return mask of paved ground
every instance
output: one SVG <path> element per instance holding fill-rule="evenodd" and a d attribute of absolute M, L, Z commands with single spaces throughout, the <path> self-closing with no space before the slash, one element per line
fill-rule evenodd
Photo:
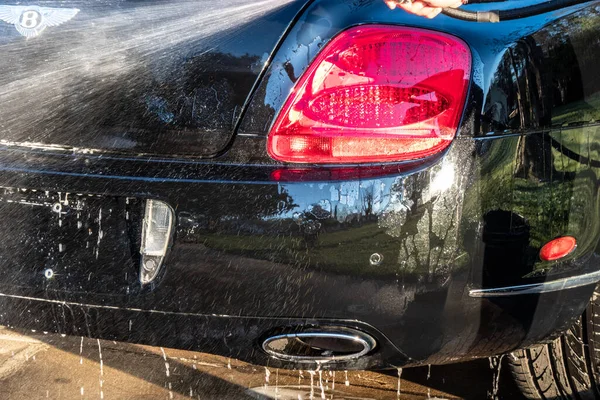
<path fill-rule="evenodd" d="M 68 399 L 106 399 L 131 400 L 154 399 L 293 399 L 424 399 L 428 398 L 449 399 L 490 399 L 494 376 L 487 360 L 449 366 L 433 366 L 429 374 L 428 368 L 407 369 L 403 371 L 398 396 L 398 377 L 394 370 L 387 374 L 361 371 L 344 373 L 272 370 L 233 360 L 206 354 L 73 337 L 65 337 L 37 332 L 20 333 L 0 327 L 0 400 Z M 499 397 L 503 399 L 518 399 L 506 373 L 501 373 Z"/>

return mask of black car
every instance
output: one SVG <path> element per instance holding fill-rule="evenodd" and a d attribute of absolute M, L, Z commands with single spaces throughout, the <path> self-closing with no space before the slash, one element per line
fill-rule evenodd
<path fill-rule="evenodd" d="M 0 244 L 0 325 L 209 352 L 276 367 L 310 369 L 378 369 L 447 363 L 508 353 L 516 380 L 529 398 L 596 398 L 600 396 L 599 299 L 594 289 L 600 278 L 600 72 L 600 5 L 596 2 L 517 0 L 464 6 L 465 13 L 494 9 L 507 11 L 479 14 L 480 23 L 443 14 L 431 20 L 390 9 L 380 0 L 96 0 L 41 0 L 35 5 L 0 3 Z M 561 7 L 539 10 L 550 3 Z"/>

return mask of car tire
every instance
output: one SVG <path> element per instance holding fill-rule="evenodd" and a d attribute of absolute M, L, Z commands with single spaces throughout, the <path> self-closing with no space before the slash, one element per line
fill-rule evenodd
<path fill-rule="evenodd" d="M 600 287 L 597 287 L 591 300 L 585 312 L 572 326 L 569 330 L 560 337 L 548 344 L 539 345 L 531 348 L 515 351 L 508 356 L 509 365 L 516 384 L 527 399 L 545 400 L 554 399 L 592 400 L 600 399 L 599 382 L 600 372 L 599 368 L 600 362 Z"/>

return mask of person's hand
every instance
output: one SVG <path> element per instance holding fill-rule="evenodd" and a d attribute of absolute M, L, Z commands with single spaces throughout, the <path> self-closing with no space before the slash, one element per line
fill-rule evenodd
<path fill-rule="evenodd" d="M 461 0 L 413 0 L 413 2 L 401 4 L 395 0 L 384 0 L 390 9 L 394 9 L 398 6 L 408 12 L 428 18 L 433 18 L 439 14 L 443 8 L 451 7 L 452 8 L 458 8 L 465 3 Z"/>

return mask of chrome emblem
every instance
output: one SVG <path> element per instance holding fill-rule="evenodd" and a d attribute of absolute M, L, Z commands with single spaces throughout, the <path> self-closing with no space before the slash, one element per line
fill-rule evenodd
<path fill-rule="evenodd" d="M 10 6 L 0 5 L 0 20 L 15 25 L 17 31 L 23 36 L 27 38 L 32 38 L 37 36 L 43 32 L 47 27 L 51 27 L 58 26 L 72 19 L 79 11 L 79 9 L 53 8 L 34 6 Z"/>

